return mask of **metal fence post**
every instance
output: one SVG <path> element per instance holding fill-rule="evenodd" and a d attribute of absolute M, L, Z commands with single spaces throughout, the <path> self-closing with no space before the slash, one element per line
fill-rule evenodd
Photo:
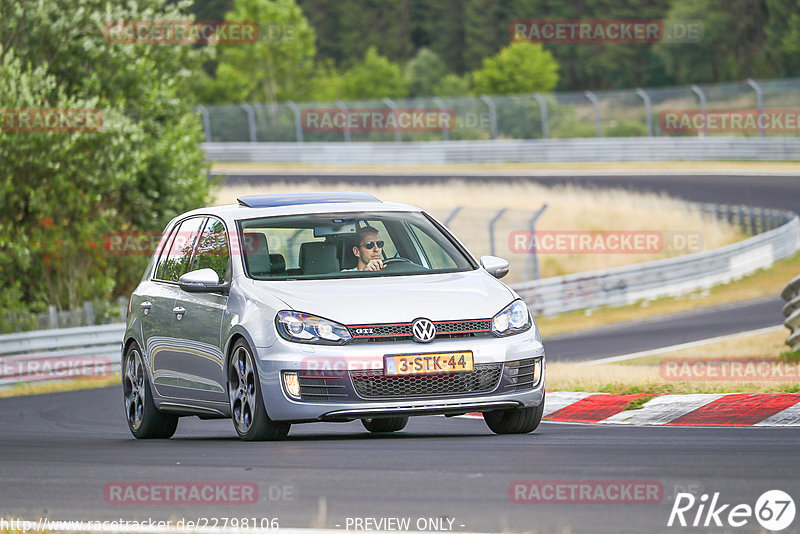
<path fill-rule="evenodd" d="M 587 99 L 592 103 L 594 112 L 594 118 L 596 133 L 596 137 L 602 137 L 601 119 L 600 118 L 599 102 L 593 92 L 589 91 L 585 91 L 584 94 Z"/>
<path fill-rule="evenodd" d="M 434 104 L 436 104 L 440 109 L 441 110 L 446 110 L 446 107 L 441 99 L 437 97 L 436 96 L 433 100 Z M 442 132 L 443 140 L 449 140 L 449 131 L 443 125 Z M 452 118 L 455 119 L 455 117 Z"/>
<path fill-rule="evenodd" d="M 532 249 L 528 251 L 525 263 L 525 281 L 532 279 L 528 276 L 530 272 L 529 266 L 532 262 L 533 272 L 533 279 L 537 281 L 540 277 L 538 258 L 536 248 L 535 231 L 535 224 L 537 220 L 544 212 L 548 206 L 545 202 L 529 221 L 529 229 Z"/>
<path fill-rule="evenodd" d="M 402 133 L 399 125 L 397 121 L 397 107 L 393 100 L 387 97 L 382 100 L 385 105 L 390 108 L 395 115 L 395 142 L 402 142 Z"/>
<path fill-rule="evenodd" d="M 197 108 L 201 114 L 203 126 L 206 142 L 212 142 L 211 136 L 210 119 L 209 113 L 206 107 L 202 105 L 198 105 Z"/>
<path fill-rule="evenodd" d="M 93 305 L 90 301 L 84 301 L 84 317 L 86 325 L 90 326 L 95 324 L 95 313 Z"/>
<path fill-rule="evenodd" d="M 646 121 L 648 133 L 648 137 L 652 137 L 654 134 L 653 128 L 652 113 L 652 103 L 650 98 L 648 94 L 642 88 L 636 88 L 636 94 L 644 101 L 646 117 Z"/>
<path fill-rule="evenodd" d="M 297 142 L 303 143 L 304 141 L 301 120 L 301 113 L 299 108 L 296 103 L 292 101 L 288 101 L 287 106 L 293 111 L 295 122 L 295 126 L 296 136 Z"/>
<path fill-rule="evenodd" d="M 251 105 L 246 103 L 243 103 L 239 105 L 244 109 L 247 114 L 248 118 L 248 123 L 250 142 L 257 142 L 256 128 L 255 123 L 255 114 L 254 109 Z"/>
<path fill-rule="evenodd" d="M 496 139 L 498 135 L 497 128 L 497 123 L 496 108 L 495 104 L 491 98 L 487 95 L 483 95 L 479 98 L 486 104 L 489 109 L 490 117 L 490 121 L 491 135 L 492 139 Z"/>
<path fill-rule="evenodd" d="M 749 86 L 754 89 L 756 93 L 757 103 L 757 107 L 759 119 L 763 113 L 763 92 L 759 84 L 752 78 L 748 78 L 746 81 Z M 765 138 L 765 130 L 761 123 L 760 119 L 759 121 L 760 136 Z"/>
<path fill-rule="evenodd" d="M 507 210 L 506 208 L 501 208 L 497 213 L 491 221 L 490 220 L 489 227 L 490 249 L 490 253 L 493 257 L 495 255 L 494 232 L 494 227 L 495 225 Z"/>
<path fill-rule="evenodd" d="M 127 317 L 129 301 L 125 297 L 119 296 L 117 302 L 119 308 L 121 321 L 125 322 Z"/>
<path fill-rule="evenodd" d="M 345 125 L 343 130 L 344 136 L 344 140 L 347 142 L 351 142 L 351 136 L 348 124 L 349 124 L 347 109 L 346 105 L 341 100 L 337 100 L 335 103 L 336 107 L 345 113 Z"/>
<path fill-rule="evenodd" d="M 703 90 L 697 85 L 691 85 L 691 89 L 698 97 L 700 102 L 701 112 L 703 116 L 703 132 L 698 132 L 698 136 L 701 137 L 707 135 L 708 131 L 707 118 L 707 103 L 705 94 Z"/>
<path fill-rule="evenodd" d="M 539 92 L 533 93 L 532 97 L 539 103 L 540 108 L 540 112 L 542 124 L 542 138 L 545 139 L 549 138 L 549 130 L 548 109 L 546 100 Z"/>
<path fill-rule="evenodd" d="M 452 221 L 458 214 L 461 210 L 463 206 L 457 206 L 449 215 L 444 222 L 444 225 L 448 227 Z"/>
<path fill-rule="evenodd" d="M 59 324 L 58 317 L 58 311 L 55 305 L 49 305 L 48 308 L 49 315 L 48 318 L 48 328 L 53 329 L 58 328 Z"/>

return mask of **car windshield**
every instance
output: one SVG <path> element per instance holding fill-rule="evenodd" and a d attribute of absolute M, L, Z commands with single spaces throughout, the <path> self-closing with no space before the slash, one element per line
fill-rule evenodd
<path fill-rule="evenodd" d="M 247 275 L 256 280 L 316 279 L 441 273 L 471 270 L 477 267 L 464 250 L 432 220 L 426 214 L 418 212 L 361 212 L 357 213 L 329 213 L 271 217 L 243 220 L 239 222 L 242 251 Z"/>

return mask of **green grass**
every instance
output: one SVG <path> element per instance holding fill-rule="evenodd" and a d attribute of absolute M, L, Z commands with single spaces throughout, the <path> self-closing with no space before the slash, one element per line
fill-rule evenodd
<path fill-rule="evenodd" d="M 644 404 L 653 399 L 656 395 L 646 395 L 647 396 L 637 398 L 633 400 L 625 407 L 623 411 L 643 409 Z"/>
<path fill-rule="evenodd" d="M 101 378 L 83 378 L 59 381 L 52 381 L 37 383 L 19 383 L 7 389 L 0 390 L 0 398 L 4 398 L 28 395 L 34 395 L 77 390 L 97 388 L 120 385 L 122 380 L 116 373 L 112 376 Z"/>

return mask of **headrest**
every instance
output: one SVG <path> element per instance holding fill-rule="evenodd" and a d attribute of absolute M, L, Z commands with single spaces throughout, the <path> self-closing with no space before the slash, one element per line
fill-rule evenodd
<path fill-rule="evenodd" d="M 336 254 L 336 248 L 333 243 L 321 242 L 308 242 L 300 244 L 299 261 L 303 274 L 322 274 L 336 272 L 340 271 L 339 264 Z"/>
<path fill-rule="evenodd" d="M 243 250 L 246 265 L 250 274 L 257 276 L 262 276 L 270 274 L 271 270 L 270 256 L 268 248 L 266 235 L 256 232 L 243 234 Z"/>
<path fill-rule="evenodd" d="M 282 254 L 276 254 L 269 254 L 269 256 L 271 267 L 271 273 L 283 273 L 286 269 L 286 264 L 285 259 Z"/>

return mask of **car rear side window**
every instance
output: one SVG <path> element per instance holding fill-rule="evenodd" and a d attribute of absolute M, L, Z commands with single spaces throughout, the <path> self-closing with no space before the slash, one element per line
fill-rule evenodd
<path fill-rule="evenodd" d="M 196 254 L 192 270 L 197 270 L 205 268 L 211 268 L 216 272 L 221 280 L 226 279 L 229 260 L 229 251 L 225 226 L 222 222 L 214 218 L 209 218 L 199 238 Z"/>
<path fill-rule="evenodd" d="M 183 221 L 174 232 L 161 256 L 155 278 L 160 280 L 176 282 L 184 274 L 189 271 L 191 264 L 193 247 L 206 217 L 195 217 Z"/>

